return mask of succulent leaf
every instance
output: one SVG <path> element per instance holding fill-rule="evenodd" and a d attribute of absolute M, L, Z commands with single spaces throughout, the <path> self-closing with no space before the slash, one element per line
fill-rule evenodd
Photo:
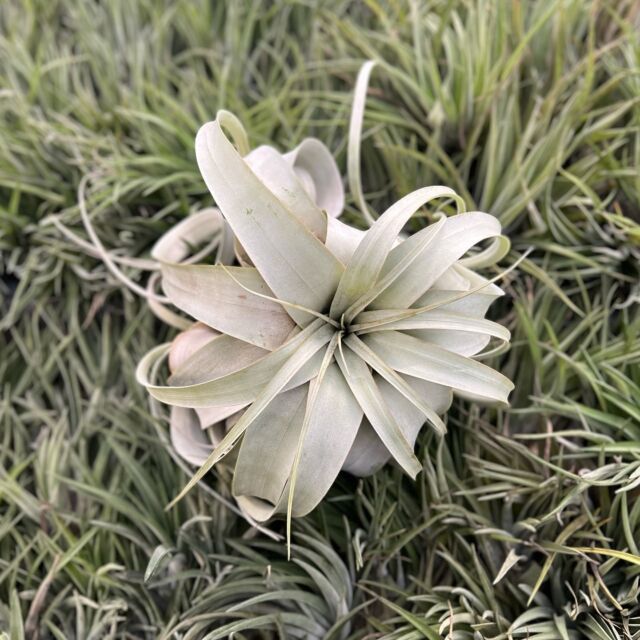
<path fill-rule="evenodd" d="M 281 393 L 270 403 L 262 414 L 249 426 L 239 447 L 238 459 L 234 469 L 233 492 L 236 497 L 241 496 L 245 497 L 246 503 L 245 507 L 254 518 L 263 519 L 260 514 L 268 505 L 272 508 L 279 503 L 286 487 L 295 455 L 297 442 L 304 417 L 307 394 L 306 387 L 300 386 L 294 389 Z"/>
<path fill-rule="evenodd" d="M 265 357 L 270 352 L 255 345 L 224 334 L 219 334 L 192 352 L 187 359 L 174 368 L 168 382 L 173 387 L 184 387 L 197 385 L 223 377 L 243 369 Z M 170 356 L 174 348 L 173 344 Z"/>
<path fill-rule="evenodd" d="M 260 415 L 269 403 L 285 388 L 287 384 L 301 368 L 320 349 L 330 341 L 332 332 L 330 326 L 317 324 L 321 321 L 316 320 L 304 331 L 298 335 L 305 337 L 299 345 L 260 391 L 248 409 L 244 412 L 177 497 L 174 499 L 173 503 L 180 499 L 223 457 L 228 453 L 245 431 Z"/>
<path fill-rule="evenodd" d="M 180 386 L 154 384 L 151 380 L 150 373 L 168 353 L 169 345 L 161 345 L 150 351 L 139 363 L 137 371 L 138 380 L 147 387 L 152 396 L 164 403 L 180 406 L 195 408 L 247 403 L 253 402 L 262 389 L 285 364 L 290 357 L 300 349 L 310 335 L 317 330 L 319 320 L 314 323 L 288 341 L 276 351 L 270 352 L 251 364 L 223 375 L 220 374 L 220 367 L 227 367 L 234 362 L 233 354 L 223 361 L 209 360 L 211 373 L 204 373 L 206 381 Z M 325 343 L 331 339 L 329 334 Z"/>
<path fill-rule="evenodd" d="M 411 385 L 399 374 L 390 367 L 381 359 L 364 343 L 359 339 L 357 335 L 353 334 L 347 337 L 346 343 L 355 354 L 366 363 L 394 388 L 403 395 L 408 402 L 420 411 L 420 412 L 432 425 L 441 436 L 446 432 L 446 427 L 434 409 L 422 400 L 420 396 Z"/>

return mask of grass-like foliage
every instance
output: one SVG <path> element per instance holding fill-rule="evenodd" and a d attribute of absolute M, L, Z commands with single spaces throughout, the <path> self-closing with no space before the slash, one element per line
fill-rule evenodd
<path fill-rule="evenodd" d="M 307 2 L 4 0 L 0 13 L 0 637 L 73 639 L 104 638 L 402 638 L 620 640 L 640 637 L 640 173 L 640 10 L 634 0 Z M 311 134 L 325 142 L 346 175 L 348 127 L 355 78 L 364 59 L 376 59 L 366 104 L 360 162 L 367 214 L 375 218 L 395 201 L 421 185 L 446 184 L 458 192 L 469 207 L 496 215 L 513 246 L 505 265 L 532 251 L 500 284 L 507 294 L 492 306 L 489 317 L 511 330 L 511 348 L 485 361 L 515 382 L 510 408 L 490 408 L 455 399 L 443 439 L 431 429 L 421 431 L 415 451 L 422 468 L 414 483 L 392 464 L 367 479 L 341 474 L 325 500 L 306 517 L 292 521 L 292 561 L 287 561 L 283 518 L 252 528 L 232 500 L 230 470 L 218 466 L 172 510 L 164 509 L 193 473 L 168 444 L 168 423 L 149 409 L 147 393 L 135 380 L 135 365 L 148 350 L 176 334 L 155 318 L 146 301 L 115 277 L 87 236 L 79 205 L 78 188 L 86 186 L 86 210 L 101 241 L 134 284 L 146 285 L 142 269 L 157 238 L 190 213 L 212 204 L 195 162 L 193 135 L 220 108 L 234 112 L 246 126 L 252 147 L 271 143 L 286 151 Z M 366 229 L 359 190 L 351 188 L 343 220 Z M 415 217 L 407 230 L 418 231 L 429 221 Z"/>

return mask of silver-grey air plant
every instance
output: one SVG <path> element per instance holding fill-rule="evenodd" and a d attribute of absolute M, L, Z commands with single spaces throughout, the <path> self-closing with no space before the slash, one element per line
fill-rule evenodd
<path fill-rule="evenodd" d="M 496 217 L 482 212 L 464 212 L 464 201 L 445 185 L 421 188 L 395 202 L 364 231 L 340 222 L 344 198 L 337 168 L 328 150 L 318 140 L 306 140 L 294 151 L 284 155 L 267 145 L 248 152 L 245 134 L 236 119 L 223 111 L 215 121 L 205 124 L 196 135 L 196 154 L 200 170 L 218 208 L 208 214 L 226 234 L 217 264 L 182 264 L 168 253 L 166 240 L 155 256 L 161 263 L 161 286 L 168 300 L 195 321 L 172 342 L 153 349 L 140 363 L 137 376 L 154 398 L 171 406 L 171 440 L 177 452 L 199 468 L 178 499 L 223 458 L 233 469 L 233 494 L 241 508 L 255 521 L 265 521 L 278 512 L 303 517 L 321 501 L 342 469 L 358 476 L 371 475 L 392 458 L 413 479 L 422 468 L 413 451 L 418 432 L 425 424 L 440 436 L 446 431 L 442 418 L 456 393 L 474 401 L 506 403 L 513 385 L 507 378 L 476 359 L 492 341 L 507 343 L 511 335 L 504 327 L 483 317 L 502 290 L 472 269 L 494 263 L 508 247 Z M 458 213 L 433 215 L 433 223 L 407 237 L 403 231 L 414 214 L 437 205 L 455 205 Z M 482 241 L 491 241 L 488 249 L 464 256 Z M 166 358 L 170 375 L 163 381 L 161 373 Z"/>

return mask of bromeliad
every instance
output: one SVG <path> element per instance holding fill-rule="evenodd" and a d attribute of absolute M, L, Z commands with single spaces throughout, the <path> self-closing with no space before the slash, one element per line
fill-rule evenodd
<path fill-rule="evenodd" d="M 196 152 L 199 169 L 219 209 L 207 212 L 209 224 L 226 230 L 227 257 L 214 264 L 180 264 L 185 243 L 176 236 L 155 248 L 167 300 L 196 321 L 172 342 L 153 349 L 138 366 L 138 378 L 154 398 L 171 406 L 171 431 L 173 446 L 186 459 L 200 467 L 176 501 L 222 459 L 233 460 L 233 493 L 240 506 L 254 519 L 262 522 L 278 512 L 300 517 L 315 507 L 330 488 L 341 469 L 360 476 L 372 474 L 392 457 L 412 479 L 422 468 L 413 450 L 418 431 L 425 423 L 439 435 L 445 434 L 444 415 L 455 392 L 476 401 L 506 403 L 513 385 L 507 378 L 475 359 L 493 339 L 505 343 L 511 338 L 506 328 L 483 317 L 501 289 L 471 269 L 494 263 L 509 249 L 498 219 L 484 212 L 464 212 L 464 202 L 450 187 L 425 187 L 403 197 L 377 218 L 365 232 L 338 220 L 343 207 L 342 183 L 332 156 L 318 140 L 307 140 L 285 156 L 267 145 L 249 152 L 246 136 L 238 120 L 222 111 L 215 121 L 205 124 L 196 135 Z M 456 206 L 457 214 L 435 214 L 433 223 L 405 238 L 403 230 L 414 215 L 434 202 Z M 360 74 L 351 129 L 357 132 L 370 65 Z M 489 248 L 464 257 L 475 245 L 490 239 Z M 167 357 L 170 376 L 162 383 L 159 372 Z"/>

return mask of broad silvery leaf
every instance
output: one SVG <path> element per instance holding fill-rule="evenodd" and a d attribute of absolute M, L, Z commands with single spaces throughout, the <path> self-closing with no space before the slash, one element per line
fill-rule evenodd
<path fill-rule="evenodd" d="M 492 341 L 505 345 L 511 339 L 508 329 L 484 317 L 490 305 L 503 292 L 491 281 L 471 269 L 495 263 L 509 248 L 496 217 L 482 212 L 465 213 L 464 201 L 448 186 L 425 187 L 406 195 L 375 219 L 366 205 L 355 167 L 359 158 L 352 140 L 349 146 L 351 186 L 371 228 L 362 231 L 337 219 L 345 202 L 339 172 L 327 148 L 311 138 L 286 155 L 267 145 L 251 151 L 239 121 L 225 111 L 197 132 L 196 154 L 201 173 L 219 209 L 202 218 L 210 235 L 218 237 L 217 264 L 196 264 L 186 247 L 193 246 L 194 226 L 186 221 L 157 244 L 154 256 L 160 263 L 160 284 L 167 300 L 194 322 L 171 343 L 152 349 L 138 365 L 138 378 L 155 398 L 171 406 L 171 440 L 177 452 L 198 469 L 177 500 L 221 460 L 234 470 L 232 489 L 241 508 L 254 520 L 263 521 L 278 513 L 302 517 L 317 505 L 342 469 L 356 475 L 369 475 L 391 459 L 413 478 L 423 468 L 413 449 L 419 430 L 426 424 L 439 438 L 447 431 L 443 417 L 454 394 L 484 402 L 505 404 L 513 385 L 505 376 L 478 361 Z M 370 63 L 359 77 L 351 133 L 359 141 Z M 406 237 L 407 222 L 426 207 L 434 222 Z M 486 250 L 473 250 L 484 241 L 492 242 Z"/>

